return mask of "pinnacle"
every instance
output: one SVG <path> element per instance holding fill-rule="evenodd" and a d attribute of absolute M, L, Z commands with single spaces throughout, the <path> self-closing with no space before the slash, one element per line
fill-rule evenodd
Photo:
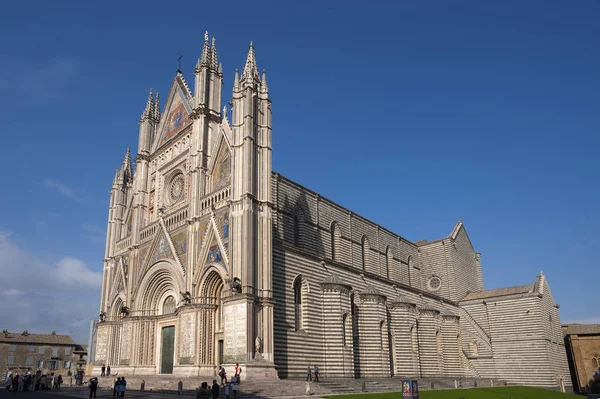
<path fill-rule="evenodd" d="M 243 71 L 242 75 L 244 79 L 246 78 L 250 79 L 255 78 L 259 78 L 258 68 L 257 67 L 256 58 L 253 46 L 253 42 L 251 41 L 245 65 Z"/>
<path fill-rule="evenodd" d="M 148 96 L 147 103 L 141 118 L 142 119 L 152 116 L 154 105 L 153 99 L 152 96 L 152 88 L 150 88 L 149 94 Z"/>
<path fill-rule="evenodd" d="M 161 119 L 160 118 L 160 107 L 159 92 L 156 92 L 156 95 L 154 104 L 153 117 L 157 120 Z"/>

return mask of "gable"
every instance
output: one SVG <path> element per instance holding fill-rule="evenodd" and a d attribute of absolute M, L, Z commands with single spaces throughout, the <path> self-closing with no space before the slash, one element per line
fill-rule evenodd
<path fill-rule="evenodd" d="M 187 226 L 180 231 L 172 235 L 172 240 L 176 250 L 178 256 L 182 264 L 182 265 L 186 265 L 188 244 L 187 241 L 188 234 L 187 233 Z"/>
<path fill-rule="evenodd" d="M 169 258 L 173 258 L 173 254 L 172 252 L 165 233 L 161 231 L 161 235 L 152 251 L 147 263 L 152 264 L 162 259 Z"/>
<path fill-rule="evenodd" d="M 178 75 L 174 80 L 166 105 L 165 110 L 162 114 L 157 136 L 154 141 L 152 150 L 154 151 L 192 123 L 190 116 L 192 109 L 190 102 L 191 99 L 185 94 L 185 88 Z"/>

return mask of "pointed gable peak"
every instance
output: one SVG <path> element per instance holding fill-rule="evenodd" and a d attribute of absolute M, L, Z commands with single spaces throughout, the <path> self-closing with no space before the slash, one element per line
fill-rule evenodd
<path fill-rule="evenodd" d="M 256 58 L 253 46 L 253 42 L 251 40 L 248 53 L 245 65 L 242 73 L 243 79 L 247 79 L 250 80 L 255 78 L 259 80 L 259 74 L 256 61 Z"/>

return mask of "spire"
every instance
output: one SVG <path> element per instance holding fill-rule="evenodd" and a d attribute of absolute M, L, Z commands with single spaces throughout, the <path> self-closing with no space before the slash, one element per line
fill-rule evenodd
<path fill-rule="evenodd" d="M 123 176 L 127 178 L 132 176 L 131 158 L 131 154 L 130 147 L 128 147 L 122 164 L 121 171 L 123 175 Z"/>
<path fill-rule="evenodd" d="M 156 121 L 160 120 L 160 107 L 159 92 L 157 92 L 156 95 L 154 103 L 154 109 L 153 116 Z"/>
<path fill-rule="evenodd" d="M 268 93 L 268 88 L 266 76 L 266 70 L 263 69 L 262 74 L 261 85 L 260 89 L 262 93 Z"/>
<path fill-rule="evenodd" d="M 212 38 L 211 53 L 211 63 L 210 65 L 213 70 L 217 70 L 219 66 L 218 61 L 217 51 L 216 48 L 216 41 L 215 37 Z"/>
<path fill-rule="evenodd" d="M 253 46 L 253 42 L 251 41 L 245 65 L 243 71 L 242 75 L 244 79 L 259 78 L 258 67 L 257 69 L 256 59 Z"/>
<path fill-rule="evenodd" d="M 235 72 L 234 81 L 234 90 L 238 90 L 239 88 L 239 72 L 236 68 Z"/>
<path fill-rule="evenodd" d="M 211 50 L 209 44 L 209 38 L 208 31 L 206 31 L 204 37 L 204 43 L 202 53 L 198 63 L 197 67 L 210 65 L 210 60 L 211 56 L 210 54 Z"/>
<path fill-rule="evenodd" d="M 116 185 L 118 181 L 119 177 L 119 171 L 120 173 L 118 166 L 116 169 L 115 175 L 113 181 L 113 185 Z"/>
<path fill-rule="evenodd" d="M 152 95 L 152 88 L 150 88 L 146 106 L 142 115 L 141 118 L 142 119 L 148 118 L 152 116 L 154 107 Z"/>

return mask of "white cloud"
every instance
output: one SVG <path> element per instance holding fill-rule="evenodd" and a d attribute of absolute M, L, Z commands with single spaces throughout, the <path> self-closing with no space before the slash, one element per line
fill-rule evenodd
<path fill-rule="evenodd" d="M 87 343 L 89 328 L 89 321 L 97 316 L 99 305 L 99 298 L 102 278 L 101 273 L 90 270 L 82 261 L 69 257 L 64 257 L 54 264 L 49 264 L 19 247 L 11 238 L 11 234 L 0 231 L 0 303 L 0 328 L 15 331 L 27 330 L 33 333 L 49 333 L 54 330 L 61 334 L 70 334 L 77 343 Z"/>
<path fill-rule="evenodd" d="M 62 195 L 76 200 L 80 199 L 75 195 L 74 191 L 63 183 L 59 181 L 51 179 L 47 179 L 46 178 L 45 183 L 47 187 L 56 191 Z"/>

